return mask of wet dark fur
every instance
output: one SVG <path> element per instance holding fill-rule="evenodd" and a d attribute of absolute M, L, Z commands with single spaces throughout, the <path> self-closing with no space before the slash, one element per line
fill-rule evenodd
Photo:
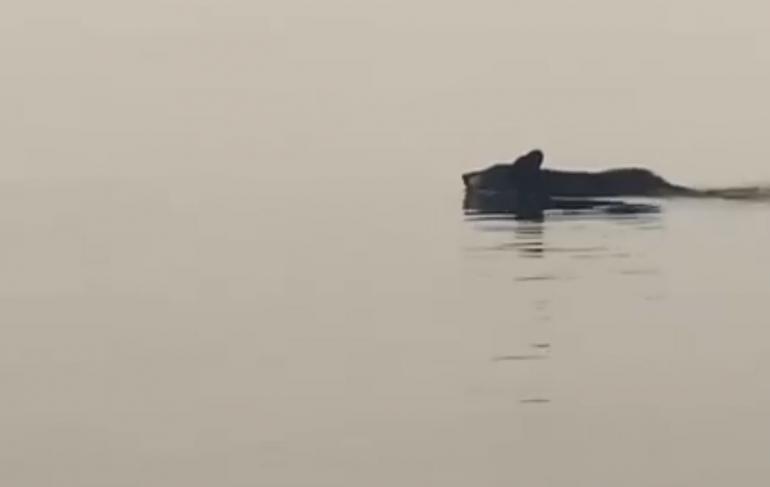
<path fill-rule="evenodd" d="M 541 169 L 543 155 L 541 151 L 535 150 L 521 157 L 512 163 L 495 165 L 483 170 L 466 173 L 462 178 L 468 191 L 490 191 L 500 193 L 508 192 L 515 193 L 528 200 L 544 200 L 551 197 L 599 197 L 622 196 L 695 196 L 701 194 L 696 190 L 673 184 L 648 170 L 637 168 L 626 168 L 595 172 L 581 172 Z"/>
<path fill-rule="evenodd" d="M 465 173 L 462 177 L 466 188 L 463 206 L 467 212 L 480 214 L 499 213 L 512 214 L 519 218 L 540 219 L 548 209 L 570 212 L 590 211 L 615 214 L 641 214 L 659 211 L 657 204 L 624 201 L 621 197 L 678 197 L 715 198 L 748 201 L 770 201 L 770 186 L 745 186 L 705 189 L 695 189 L 673 184 L 648 170 L 639 168 L 625 168 L 594 172 L 582 172 L 541 169 L 544 154 L 537 149 L 511 163 L 494 165 L 482 170 Z"/>

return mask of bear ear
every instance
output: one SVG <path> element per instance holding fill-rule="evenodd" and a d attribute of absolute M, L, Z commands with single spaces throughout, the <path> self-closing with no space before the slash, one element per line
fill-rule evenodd
<path fill-rule="evenodd" d="M 544 159 L 544 155 L 542 151 L 538 150 L 534 150 L 517 159 L 513 164 L 514 169 L 524 172 L 530 173 L 539 171 Z"/>

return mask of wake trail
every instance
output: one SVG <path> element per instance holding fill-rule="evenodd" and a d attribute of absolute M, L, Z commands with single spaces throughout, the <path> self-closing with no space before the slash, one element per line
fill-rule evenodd
<path fill-rule="evenodd" d="M 697 190 L 700 196 L 707 197 L 713 197 L 732 200 L 755 201 L 770 201 L 770 184 L 762 184 L 758 185 L 746 185 L 717 188 L 709 188 Z"/>

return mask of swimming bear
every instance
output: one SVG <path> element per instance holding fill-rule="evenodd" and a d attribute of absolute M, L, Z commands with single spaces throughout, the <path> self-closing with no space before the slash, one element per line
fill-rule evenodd
<path fill-rule="evenodd" d="M 638 168 L 625 168 L 594 172 L 559 171 L 541 168 L 544 158 L 543 151 L 534 150 L 508 164 L 497 164 L 482 170 L 466 173 L 462 175 L 466 190 L 500 193 L 516 193 L 517 197 L 533 203 L 545 201 L 552 197 L 602 197 L 625 196 L 699 196 L 702 192 L 686 187 L 672 184 L 649 170 Z"/>
<path fill-rule="evenodd" d="M 762 185 L 696 189 L 671 183 L 649 170 L 638 168 L 624 168 L 593 172 L 560 171 L 541 168 L 544 158 L 542 151 L 534 150 L 510 163 L 494 165 L 482 170 L 465 173 L 461 176 L 465 185 L 464 210 L 474 213 L 507 213 L 526 218 L 540 218 L 545 210 L 580 211 L 595 211 L 614 214 L 640 214 L 657 212 L 660 208 L 655 204 L 623 201 L 617 197 L 672 197 L 713 198 L 748 201 L 770 201 L 770 186 Z"/>

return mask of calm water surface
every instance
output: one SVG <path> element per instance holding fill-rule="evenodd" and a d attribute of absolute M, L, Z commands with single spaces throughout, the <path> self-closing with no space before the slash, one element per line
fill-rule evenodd
<path fill-rule="evenodd" d="M 768 127 L 770 71 L 769 3 L 745 0 L 732 2 L 482 1 L 478 2 L 307 0 L 139 0 L 116 2 L 39 0 L 7 3 L 0 18 L 3 88 L 0 92 L 0 427 L 0 487 L 764 487 L 770 484 L 770 202 L 660 201 L 658 212 L 549 214 L 541 223 L 463 214 L 460 173 L 540 147 L 549 167 L 577 170 L 641 164 L 679 184 L 715 186 L 770 181 Z"/>
<path fill-rule="evenodd" d="M 205 184 L 152 180 L 6 183 L 0 220 L 4 240 L 0 342 L 5 403 L 0 412 L 5 441 L 0 450 L 2 483 L 17 486 L 191 485 L 264 486 L 597 486 L 693 486 L 764 485 L 770 478 L 766 454 L 770 445 L 770 333 L 768 329 L 770 209 L 765 203 L 678 200 L 657 202 L 660 212 L 635 215 L 548 214 L 541 223 L 463 215 L 458 175 L 451 173 L 405 186 L 397 199 L 384 188 L 298 194 L 276 190 L 254 192 L 251 182 L 218 177 Z"/>

